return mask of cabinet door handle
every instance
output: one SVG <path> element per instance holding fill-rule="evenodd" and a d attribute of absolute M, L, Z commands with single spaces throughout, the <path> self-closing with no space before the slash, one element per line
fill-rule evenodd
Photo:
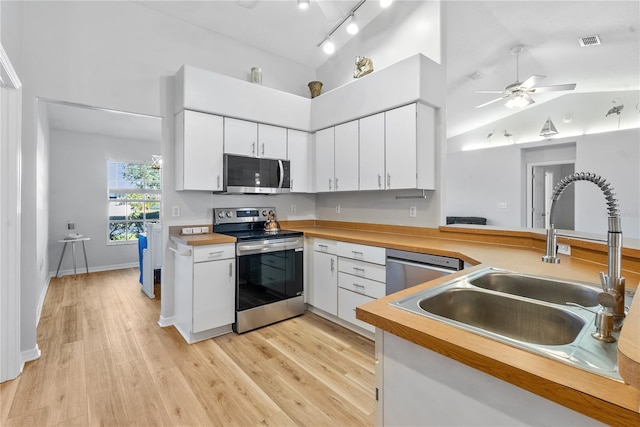
<path fill-rule="evenodd" d="M 338 179 L 336 176 L 335 181 L 335 189 L 338 190 Z"/>
<path fill-rule="evenodd" d="M 382 187 L 381 180 L 381 176 L 382 175 L 378 174 L 378 187 L 380 188 Z"/>
<path fill-rule="evenodd" d="M 294 186 L 294 179 L 292 178 L 290 178 L 290 190 L 293 190 Z"/>
<path fill-rule="evenodd" d="M 330 268 L 332 273 L 334 270 L 334 259 L 331 259 L 331 266 Z"/>
<path fill-rule="evenodd" d="M 387 188 L 390 188 L 391 186 L 391 178 L 390 173 L 387 173 Z"/>
<path fill-rule="evenodd" d="M 233 277 L 233 270 L 232 272 L 233 267 L 233 263 L 231 261 L 229 264 L 229 276 L 230 278 Z"/>
<path fill-rule="evenodd" d="M 217 189 L 221 189 L 220 180 L 221 176 L 220 178 L 220 175 L 217 175 Z"/>
<path fill-rule="evenodd" d="M 252 144 L 252 154 L 255 155 L 256 153 L 256 144 L 254 141 Z"/>
<path fill-rule="evenodd" d="M 333 179 L 329 178 L 329 190 L 332 190 L 332 180 Z"/>
<path fill-rule="evenodd" d="M 264 155 L 265 153 L 265 143 L 262 143 L 261 150 L 261 154 Z"/>

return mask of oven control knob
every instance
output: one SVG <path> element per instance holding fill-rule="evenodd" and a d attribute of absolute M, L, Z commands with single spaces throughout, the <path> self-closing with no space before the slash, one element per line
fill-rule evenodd
<path fill-rule="evenodd" d="M 219 213 L 218 211 L 218 216 L 219 218 L 223 218 L 224 216 L 224 214 L 221 210 Z"/>
<path fill-rule="evenodd" d="M 264 209 L 261 213 L 263 217 L 266 217 L 267 215 L 267 211 L 265 210 Z"/>
<path fill-rule="evenodd" d="M 227 211 L 226 213 L 226 217 L 229 218 L 233 217 L 232 216 L 232 212 L 231 211 Z"/>

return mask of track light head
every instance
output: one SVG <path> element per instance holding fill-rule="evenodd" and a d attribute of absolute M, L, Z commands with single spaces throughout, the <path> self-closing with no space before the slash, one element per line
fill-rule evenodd
<path fill-rule="evenodd" d="M 355 18 L 355 14 L 352 14 L 348 20 L 346 30 L 349 34 L 354 35 L 358 33 L 359 29 L 359 27 Z"/>
<path fill-rule="evenodd" d="M 335 51 L 335 45 L 331 39 L 329 38 L 327 38 L 325 42 L 323 44 L 323 50 L 326 54 L 330 55 L 334 53 Z"/>
<path fill-rule="evenodd" d="M 298 6 L 301 10 L 305 10 L 309 8 L 310 4 L 310 0 L 297 0 Z"/>

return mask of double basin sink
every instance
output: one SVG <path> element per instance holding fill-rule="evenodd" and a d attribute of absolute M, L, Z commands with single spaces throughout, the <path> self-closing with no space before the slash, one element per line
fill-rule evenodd
<path fill-rule="evenodd" d="M 554 279 L 518 273 L 492 268 L 485 268 L 410 296 L 391 302 L 391 305 L 417 314 L 436 319 L 479 334 L 619 381 L 616 343 L 606 344 L 593 338 L 595 312 L 600 308 L 597 299 L 601 289 L 595 285 Z M 625 305 L 629 307 L 631 296 L 629 292 Z"/>

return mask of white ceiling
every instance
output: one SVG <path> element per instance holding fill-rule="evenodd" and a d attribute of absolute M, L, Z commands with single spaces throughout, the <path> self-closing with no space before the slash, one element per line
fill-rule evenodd
<path fill-rule="evenodd" d="M 538 0 L 484 1 L 443 0 L 445 14 L 447 82 L 447 135 L 451 137 L 515 113 L 499 102 L 480 109 L 474 107 L 497 97 L 490 94 L 477 94 L 474 90 L 501 90 L 516 80 L 516 58 L 509 53 L 511 47 L 520 44 L 527 46 L 520 56 L 520 81 L 533 74 L 548 76 L 540 85 L 576 83 L 575 93 L 629 90 L 640 90 L 640 1 L 617 1 L 552 1 Z M 248 1 L 139 1 L 140 5 L 299 63 L 316 68 L 328 59 L 316 45 L 358 1 L 311 1 L 311 8 L 305 12 L 298 11 L 295 0 Z M 394 4 L 388 10 L 379 8 L 377 0 L 368 0 L 360 9 L 358 16 L 361 26 L 374 19 L 380 13 L 394 13 Z M 600 36 L 602 45 L 581 48 L 577 38 L 595 34 Z M 526 108 L 535 108 L 546 101 L 562 96 L 567 92 L 534 94 L 535 104 Z M 64 127 L 62 116 L 57 117 L 53 108 L 51 122 Z M 472 81 L 468 76 L 478 70 L 484 77 Z M 347 37 L 336 40 L 338 49 L 348 41 Z M 248 8 L 235 3 L 244 3 Z"/>

